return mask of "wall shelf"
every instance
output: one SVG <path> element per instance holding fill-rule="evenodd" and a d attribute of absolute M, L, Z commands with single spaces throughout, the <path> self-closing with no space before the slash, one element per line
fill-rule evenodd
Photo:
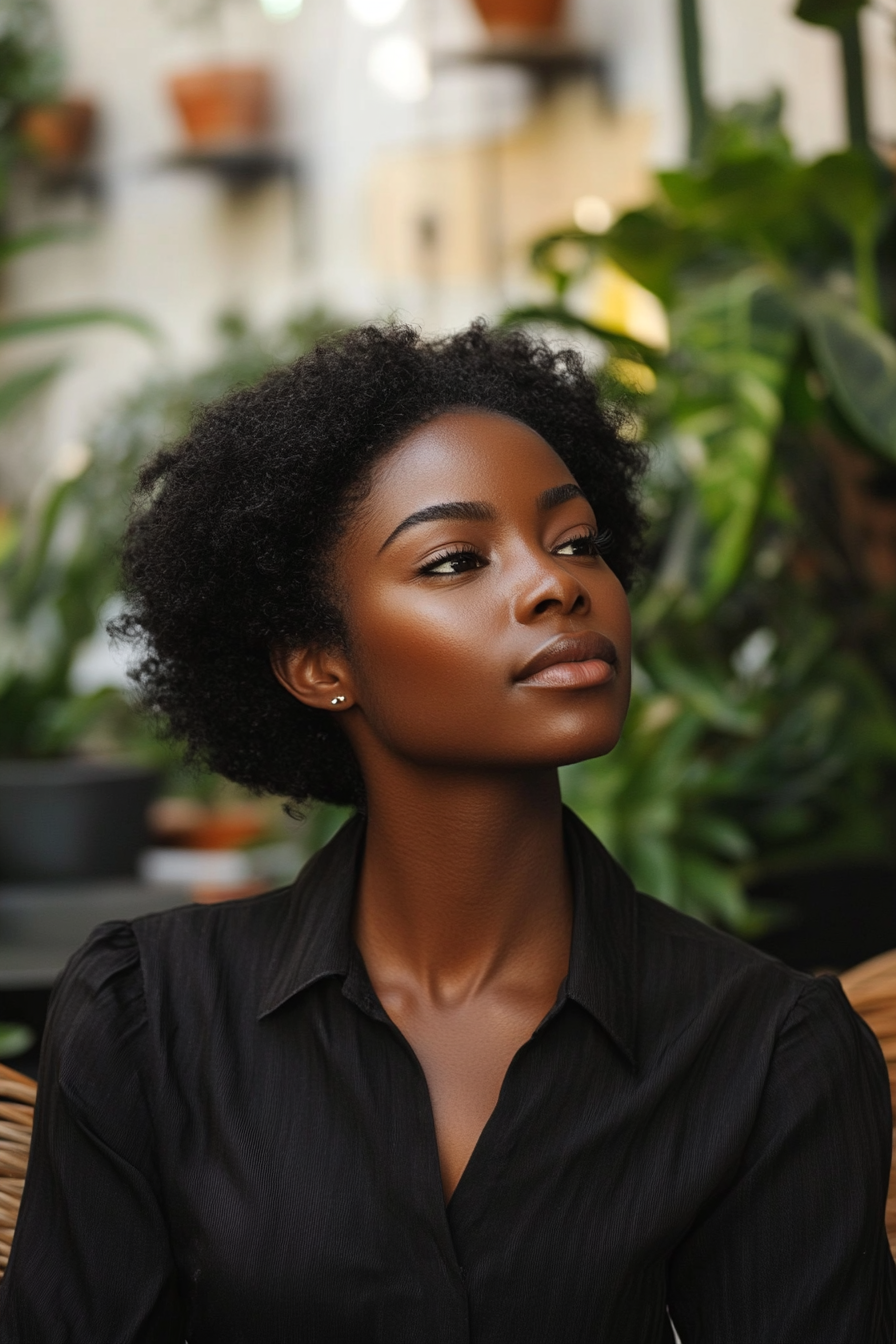
<path fill-rule="evenodd" d="M 607 63 L 605 55 L 599 51 L 582 49 L 542 39 L 538 42 L 496 42 L 474 49 L 434 52 L 432 58 L 433 67 L 437 70 L 465 67 L 485 67 L 497 65 L 512 65 L 526 70 L 541 88 L 546 90 L 568 80 L 588 78 L 605 87 L 607 76 Z"/>
<path fill-rule="evenodd" d="M 106 193 L 106 183 L 104 173 L 91 163 L 78 163 L 55 164 L 44 162 L 32 162 L 21 165 L 18 170 L 23 184 L 27 181 L 38 195 L 48 198 L 56 198 L 79 195 L 93 205 L 101 203 Z"/>
<path fill-rule="evenodd" d="M 158 163 L 158 168 L 164 170 L 186 170 L 206 172 L 218 178 L 231 191 L 250 191 L 275 178 L 283 178 L 295 183 L 299 175 L 298 161 L 292 156 L 276 149 L 255 146 L 219 150 L 203 149 L 186 149 L 163 157 Z"/>

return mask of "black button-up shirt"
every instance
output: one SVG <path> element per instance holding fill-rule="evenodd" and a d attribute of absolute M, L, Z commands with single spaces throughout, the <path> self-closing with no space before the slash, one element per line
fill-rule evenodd
<path fill-rule="evenodd" d="M 55 993 L 42 1067 L 34 1139 L 21 1216 L 0 1301 L 0 1337 L 8 1344 L 510 1344 L 666 1344 L 675 1326 L 684 1344 L 879 1344 L 894 1338 L 894 1269 L 882 1228 L 891 1136 L 887 1077 L 878 1046 L 831 977 L 808 978 L 640 894 L 581 823 L 567 816 L 566 839 L 576 901 L 570 967 L 554 1007 L 510 1064 L 497 1104 L 446 1209 L 427 1085 L 418 1061 L 377 1000 L 349 930 L 364 824 L 356 819 L 308 865 L 293 888 L 239 903 L 188 908 L 100 928 L 72 961 Z"/>

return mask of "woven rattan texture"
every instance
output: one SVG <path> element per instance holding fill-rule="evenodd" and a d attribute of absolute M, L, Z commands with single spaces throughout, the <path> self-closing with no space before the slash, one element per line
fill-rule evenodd
<path fill-rule="evenodd" d="M 893 1107 L 896 1113 L 896 951 L 890 951 L 859 965 L 842 975 L 841 982 L 853 1008 L 860 1014 L 878 1038 L 888 1069 Z M 896 1165 L 892 1164 L 886 1211 L 886 1225 L 892 1252 L 896 1257 Z M 896 1142 L 894 1142 L 894 1163 L 896 1163 Z"/>
<path fill-rule="evenodd" d="M 0 1064 L 0 1278 L 7 1265 L 22 1193 L 31 1140 L 34 1105 L 37 1089 L 34 1081 Z"/>

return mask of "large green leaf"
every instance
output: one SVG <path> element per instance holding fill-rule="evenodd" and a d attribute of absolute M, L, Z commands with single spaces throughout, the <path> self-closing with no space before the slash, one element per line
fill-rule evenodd
<path fill-rule="evenodd" d="M 799 0 L 794 12 L 797 17 L 809 23 L 832 28 L 844 28 L 865 6 L 868 0 Z"/>
<path fill-rule="evenodd" d="M 12 414 L 24 403 L 55 378 L 63 366 L 61 361 L 53 361 L 21 371 L 0 383 L 0 422 Z"/>
<path fill-rule="evenodd" d="M 890 193 L 890 177 L 874 157 L 859 150 L 853 150 L 828 155 L 813 163 L 808 170 L 808 181 L 811 194 L 833 220 L 849 233 L 878 226 Z"/>
<path fill-rule="evenodd" d="M 701 503 L 714 532 L 705 559 L 705 571 L 702 597 L 707 611 L 716 605 L 733 587 L 746 565 L 765 490 L 772 455 L 772 436 L 748 425 L 740 425 L 717 441 L 712 455 L 698 482 Z"/>
<path fill-rule="evenodd" d="M 758 256 L 783 255 L 803 226 L 803 205 L 805 190 L 805 171 L 802 166 L 784 159 L 779 154 L 763 152 L 739 159 L 723 160 L 704 173 L 684 172 L 662 173 L 657 177 L 681 224 L 702 235 L 704 254 L 724 248 L 731 259 L 730 247 Z"/>
<path fill-rule="evenodd" d="M 6 342 L 26 337 L 47 335 L 98 324 L 114 324 L 126 327 L 149 339 L 158 339 L 158 333 L 154 325 L 139 315 L 124 309 L 97 306 L 21 316 L 0 323 L 0 342 Z"/>
<path fill-rule="evenodd" d="M 705 238 L 697 231 L 678 226 L 655 208 L 650 207 L 624 214 L 602 239 L 602 251 L 633 277 L 636 281 L 655 294 L 667 305 L 675 295 L 678 273 L 685 264 L 701 257 L 705 249 Z"/>
<path fill-rule="evenodd" d="M 881 312 L 876 247 L 892 191 L 890 175 L 875 156 L 865 150 L 854 149 L 826 156 L 811 166 L 807 173 L 811 198 L 819 203 L 827 215 L 849 236 L 852 243 L 860 309 L 871 322 L 880 326 Z"/>
<path fill-rule="evenodd" d="M 825 294 L 806 301 L 803 308 L 806 329 L 812 353 L 829 386 L 831 395 L 840 413 L 860 438 L 870 447 L 896 462 L 896 342 L 886 333 L 873 326 L 862 314 L 831 296 Z"/>

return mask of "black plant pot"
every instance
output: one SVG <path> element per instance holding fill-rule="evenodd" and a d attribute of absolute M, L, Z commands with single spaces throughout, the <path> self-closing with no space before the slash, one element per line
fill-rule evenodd
<path fill-rule="evenodd" d="M 74 759 L 42 761 L 0 760 L 0 881 L 55 882 L 134 875 L 138 853 L 147 843 L 146 812 L 159 784 L 156 773 L 143 767 Z"/>

